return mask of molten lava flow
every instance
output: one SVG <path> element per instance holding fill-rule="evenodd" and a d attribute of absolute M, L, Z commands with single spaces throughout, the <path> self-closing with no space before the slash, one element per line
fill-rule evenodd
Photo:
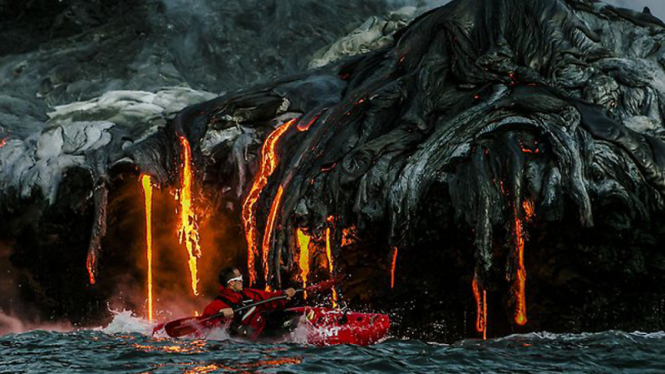
<path fill-rule="evenodd" d="M 94 253 L 89 253 L 87 258 L 86 265 L 88 271 L 90 284 L 93 285 L 96 283 L 94 272 L 94 265 L 96 262 L 96 257 Z"/>
<path fill-rule="evenodd" d="M 148 320 L 153 321 L 153 298 L 152 275 L 152 225 L 151 221 L 152 211 L 152 188 L 150 175 L 141 175 L 141 181 L 143 189 L 145 204 L 146 239 L 147 267 L 148 305 Z"/>
<path fill-rule="evenodd" d="M 328 261 L 329 271 L 331 278 L 334 276 L 334 265 L 331 248 L 331 227 L 329 226 L 326 230 L 326 253 Z M 335 288 L 333 286 L 332 291 L 332 302 L 333 308 L 337 308 L 337 293 Z M 332 225 L 334 221 L 334 216 L 329 216 L 327 220 L 330 225 Z"/>
<path fill-rule="evenodd" d="M 191 285 L 194 295 L 198 295 L 197 286 L 198 282 L 197 267 L 197 259 L 201 257 L 201 251 L 199 243 L 199 238 L 197 218 L 193 210 L 192 203 L 192 181 L 191 158 L 191 149 L 188 141 L 184 136 L 180 136 L 183 157 L 181 187 L 179 194 L 180 209 L 179 236 L 180 244 L 185 243 L 189 257 L 188 263 L 191 276 Z"/>
<path fill-rule="evenodd" d="M 486 339 L 487 321 L 487 311 L 486 296 L 486 292 L 487 291 L 483 290 L 482 301 L 480 293 L 477 278 L 474 276 L 472 287 L 477 306 L 477 315 L 476 328 L 477 332 L 482 333 L 484 341 Z"/>
<path fill-rule="evenodd" d="M 523 202 L 522 206 L 525 214 L 525 221 L 530 222 L 535 215 L 534 203 L 532 199 L 525 199 Z"/>
<path fill-rule="evenodd" d="M 391 289 L 394 288 L 395 271 L 396 265 L 396 261 L 398 252 L 398 248 L 394 246 L 393 251 L 393 256 L 391 268 Z"/>
<path fill-rule="evenodd" d="M 256 280 L 256 272 L 254 267 L 255 257 L 258 253 L 257 248 L 256 209 L 256 203 L 263 189 L 267 183 L 277 164 L 277 156 L 275 152 L 276 144 L 280 138 L 297 119 L 293 119 L 276 129 L 267 137 L 262 148 L 262 158 L 252 187 L 243 204 L 242 216 L 248 249 L 248 263 L 249 281 L 250 287 Z"/>
<path fill-rule="evenodd" d="M 356 239 L 357 231 L 357 229 L 354 224 L 349 227 L 343 229 L 342 242 L 341 246 L 344 247 L 355 243 Z"/>
<path fill-rule="evenodd" d="M 0 148 L 4 147 L 6 144 L 6 142 L 8 138 L 8 136 L 0 140 Z"/>
<path fill-rule="evenodd" d="M 303 288 L 307 288 L 307 279 L 309 272 L 309 251 L 308 249 L 311 238 L 306 234 L 299 228 L 297 231 L 297 241 L 299 249 L 299 264 L 301 277 L 303 284 Z M 307 297 L 307 292 L 305 291 L 303 296 L 305 300 Z"/>
<path fill-rule="evenodd" d="M 487 305 L 486 294 L 486 290 L 483 290 L 483 317 L 484 321 L 483 330 L 483 340 L 486 340 L 487 324 Z"/>
<path fill-rule="evenodd" d="M 310 120 L 310 121 L 305 124 L 306 123 L 299 123 L 297 126 L 298 131 L 302 132 L 306 131 L 317 121 L 320 116 L 321 115 L 317 115 Z"/>
<path fill-rule="evenodd" d="M 515 242 L 515 250 L 517 255 L 518 263 L 515 282 L 513 286 L 515 295 L 516 303 L 515 322 L 519 325 L 523 325 L 527 323 L 526 310 L 525 293 L 526 273 L 523 254 L 524 250 L 524 238 L 523 233 L 522 222 L 519 218 L 515 207 L 515 230 L 514 234 Z"/>
<path fill-rule="evenodd" d="M 268 257 L 271 246 L 271 241 L 272 233 L 274 229 L 275 219 L 277 215 L 281 201 L 283 190 L 283 186 L 280 185 L 276 195 L 273 201 L 268 218 L 266 229 L 265 233 L 263 237 L 263 246 L 262 257 L 263 263 L 264 277 L 267 285 L 268 285 L 269 263 Z"/>

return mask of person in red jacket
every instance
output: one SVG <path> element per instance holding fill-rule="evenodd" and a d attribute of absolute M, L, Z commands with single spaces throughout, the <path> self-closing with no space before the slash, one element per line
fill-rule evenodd
<path fill-rule="evenodd" d="M 219 274 L 220 287 L 218 296 L 204 309 L 203 316 L 209 316 L 223 312 L 225 318 L 214 320 L 213 324 L 223 323 L 231 335 L 241 335 L 253 340 L 259 336 L 267 323 L 261 312 L 273 310 L 283 309 L 285 305 L 296 293 L 292 287 L 283 291 L 269 292 L 250 288 L 244 290 L 242 274 L 236 267 L 226 267 L 221 270 Z M 246 305 L 285 294 L 287 298 L 265 303 L 236 313 L 232 310 Z"/>

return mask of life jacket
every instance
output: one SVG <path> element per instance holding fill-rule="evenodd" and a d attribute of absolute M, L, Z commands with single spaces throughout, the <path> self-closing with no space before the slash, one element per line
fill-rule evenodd
<path fill-rule="evenodd" d="M 253 308 L 246 309 L 234 314 L 233 320 L 228 328 L 229 334 L 232 336 L 244 336 L 254 340 L 261 332 L 265 324 L 260 312 L 256 307 L 251 307 Z M 243 297 L 239 303 L 233 302 L 229 299 L 219 294 L 215 299 L 223 302 L 231 308 L 235 310 L 242 307 L 256 302 L 260 300 L 253 299 L 247 294 L 247 290 L 244 289 L 238 293 Z"/>

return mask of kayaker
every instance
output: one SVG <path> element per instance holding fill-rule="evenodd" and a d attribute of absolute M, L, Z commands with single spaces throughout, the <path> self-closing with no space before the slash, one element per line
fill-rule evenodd
<path fill-rule="evenodd" d="M 241 335 L 253 340 L 259 336 L 267 323 L 261 312 L 283 309 L 285 305 L 295 294 L 293 287 L 282 291 L 271 292 L 248 288 L 244 290 L 242 273 L 235 267 L 225 267 L 219 273 L 219 295 L 204 309 L 203 316 L 209 316 L 220 313 L 224 313 L 225 318 L 213 320 L 213 324 L 223 323 L 231 335 Z M 261 301 L 286 294 L 287 298 L 266 303 L 235 314 L 233 309 L 256 302 Z"/>

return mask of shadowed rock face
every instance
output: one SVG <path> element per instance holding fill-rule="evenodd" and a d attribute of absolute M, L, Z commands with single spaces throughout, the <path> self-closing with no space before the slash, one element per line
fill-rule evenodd
<path fill-rule="evenodd" d="M 179 166 L 177 135 L 184 134 L 191 142 L 204 192 L 238 224 L 261 159 L 260 146 L 277 127 L 288 126 L 277 142 L 277 162 L 256 203 L 257 252 L 254 267 L 259 281 L 280 287 L 298 280 L 296 230 L 307 232 L 321 248 L 329 240 L 336 272 L 350 275 L 339 290 L 352 308 L 366 306 L 391 312 L 397 317 L 397 334 L 449 340 L 474 335 L 477 310 L 472 284 L 485 295 L 489 336 L 519 331 L 584 331 L 606 329 L 662 329 L 665 259 L 662 251 L 663 195 L 665 191 L 664 96 L 663 44 L 665 25 L 653 16 L 580 0 L 459 0 L 420 16 L 396 34 L 393 45 L 343 61 L 315 71 L 185 108 L 167 127 L 123 150 L 128 165 L 154 176 L 162 186 L 173 185 Z M 129 172 L 124 168 L 106 170 L 109 178 L 99 181 L 99 188 L 114 190 L 109 180 Z M 325 264 L 313 272 L 312 279 L 328 277 Z M 395 287 L 390 289 L 392 261 L 395 265 Z M 351 242 L 343 229 L 355 228 Z"/>

